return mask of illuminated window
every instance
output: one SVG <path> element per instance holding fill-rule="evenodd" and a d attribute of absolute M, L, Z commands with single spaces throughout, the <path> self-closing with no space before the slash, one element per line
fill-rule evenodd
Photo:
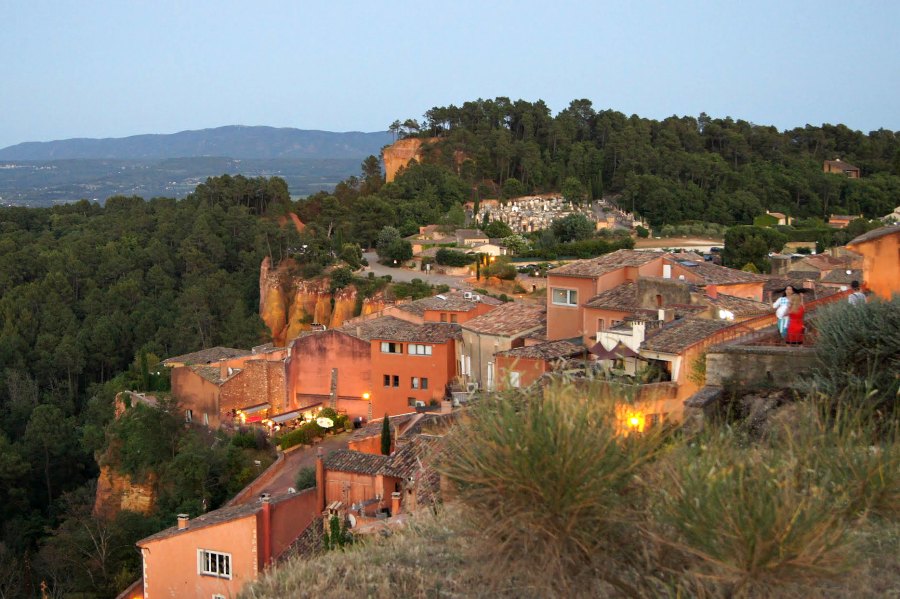
<path fill-rule="evenodd" d="M 570 289 L 552 288 L 552 302 L 554 305 L 573 306 L 577 306 L 577 290 Z"/>
<path fill-rule="evenodd" d="M 198 550 L 198 570 L 201 575 L 230 579 L 232 577 L 231 558 L 230 554 L 213 551 L 203 550 Z"/>

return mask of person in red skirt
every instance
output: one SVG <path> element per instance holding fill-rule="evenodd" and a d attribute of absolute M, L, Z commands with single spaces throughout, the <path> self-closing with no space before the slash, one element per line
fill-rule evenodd
<path fill-rule="evenodd" d="M 791 344 L 798 345 L 803 343 L 804 329 L 804 308 L 801 294 L 796 293 L 790 296 L 788 314 L 788 324 L 786 338 L 786 343 Z"/>

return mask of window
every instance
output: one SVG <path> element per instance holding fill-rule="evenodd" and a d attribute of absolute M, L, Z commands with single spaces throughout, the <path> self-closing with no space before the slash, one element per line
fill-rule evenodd
<path fill-rule="evenodd" d="M 384 387 L 390 387 L 391 379 L 390 375 L 384 373 L 383 377 L 383 381 Z"/>
<path fill-rule="evenodd" d="M 192 422 L 192 410 L 188 409 L 186 410 L 185 411 L 185 422 L 190 423 Z"/>
<path fill-rule="evenodd" d="M 487 362 L 487 390 L 493 390 L 494 374 L 494 362 Z"/>
<path fill-rule="evenodd" d="M 421 381 L 421 387 L 424 391 L 428 389 L 428 378 L 424 377 L 420 379 Z"/>
<path fill-rule="evenodd" d="M 419 389 L 420 387 L 420 381 L 419 377 L 411 377 L 411 388 L 414 389 Z"/>
<path fill-rule="evenodd" d="M 452 323 L 456 323 L 458 322 L 457 318 L 457 314 L 450 314 L 450 322 Z"/>
<path fill-rule="evenodd" d="M 198 570 L 201 575 L 211 576 L 230 579 L 232 577 L 231 562 L 231 555 L 214 551 L 202 550 L 198 550 Z"/>
<path fill-rule="evenodd" d="M 432 350 L 433 346 L 429 345 L 417 344 L 408 344 L 408 355 L 432 355 Z"/>
<path fill-rule="evenodd" d="M 552 302 L 554 305 L 577 306 L 577 290 L 570 289 L 552 288 Z"/>
<path fill-rule="evenodd" d="M 392 380 L 393 385 L 392 386 L 396 388 L 399 387 L 399 375 L 393 375 Z"/>
<path fill-rule="evenodd" d="M 401 354 L 403 353 L 403 347 L 402 343 L 388 342 L 381 342 L 381 349 L 382 353 Z"/>
<path fill-rule="evenodd" d="M 599 318 L 597 322 L 597 330 L 599 331 L 603 331 L 605 327 L 605 319 L 601 318 Z"/>
<path fill-rule="evenodd" d="M 520 372 L 514 371 L 509 371 L 509 380 L 511 388 L 520 388 Z"/>
<path fill-rule="evenodd" d="M 408 407 L 415 407 L 416 405 L 416 399 L 413 397 L 408 397 Z"/>
<path fill-rule="evenodd" d="M 440 313 L 440 321 L 443 322 L 447 322 L 447 314 L 445 313 Z"/>
<path fill-rule="evenodd" d="M 209 424 L 209 417 L 208 413 L 204 412 L 203 415 L 203 422 L 205 426 L 208 426 Z"/>

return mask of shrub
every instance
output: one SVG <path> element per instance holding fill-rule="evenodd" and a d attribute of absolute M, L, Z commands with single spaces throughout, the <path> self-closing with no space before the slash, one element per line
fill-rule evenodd
<path fill-rule="evenodd" d="M 493 568 L 509 572 L 519 563 L 527 566 L 515 570 L 534 584 L 554 584 L 557 592 L 570 596 L 580 575 L 587 570 L 614 584 L 628 586 L 622 579 L 622 570 L 639 549 L 620 522 L 619 510 L 633 500 L 628 496 L 636 473 L 660 448 L 662 437 L 653 430 L 641 435 L 618 436 L 615 397 L 608 386 L 578 390 L 570 384 L 551 384 L 544 395 L 537 393 L 485 398 L 473 406 L 474 414 L 451 433 L 449 454 L 455 457 L 444 469 L 475 525 L 494 546 L 489 551 L 498 561 Z M 530 568 L 536 554 L 540 554 L 540 568 Z"/>
<path fill-rule="evenodd" d="M 716 593 L 731 596 L 768 596 L 773 588 L 795 583 L 803 583 L 840 570 L 846 564 L 847 525 L 834 510 L 831 496 L 818 487 L 808 468 L 810 464 L 791 453 L 740 447 L 731 434 L 716 432 L 690 446 L 674 451 L 662 465 L 657 477 L 648 481 L 648 493 L 654 497 L 652 513 L 657 529 L 651 532 L 660 543 L 684 554 L 685 559 L 694 563 L 691 573 L 701 579 L 721 581 Z"/>
<path fill-rule="evenodd" d="M 812 323 L 816 331 L 817 341 L 815 346 L 818 362 L 814 379 L 823 392 L 833 396 L 848 397 L 867 404 L 886 417 L 897 413 L 897 397 L 900 390 L 900 379 L 895 375 L 900 369 L 900 306 L 900 296 L 896 296 L 890 301 L 872 300 L 864 305 L 852 306 L 845 300 L 819 309 Z"/>
<path fill-rule="evenodd" d="M 300 491 L 317 486 L 316 485 L 316 474 L 315 467 L 302 467 L 298 472 L 296 482 L 296 490 Z"/>
<path fill-rule="evenodd" d="M 475 256 L 458 251 L 445 248 L 440 248 L 435 257 L 437 264 L 441 265 L 457 267 L 467 266 L 475 261 Z"/>
<path fill-rule="evenodd" d="M 309 444 L 316 438 L 323 436 L 325 431 L 316 422 L 309 422 L 303 424 L 299 427 L 280 436 L 279 442 L 283 451 L 291 447 L 302 444 Z"/>

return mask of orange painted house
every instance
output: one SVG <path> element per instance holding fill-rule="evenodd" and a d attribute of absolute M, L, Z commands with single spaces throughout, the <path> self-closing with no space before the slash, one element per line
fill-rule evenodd
<path fill-rule="evenodd" d="M 417 317 L 426 322 L 444 322 L 461 324 L 487 313 L 504 303 L 502 301 L 492 297 L 469 292 L 460 292 L 456 291 L 437 295 L 402 304 L 398 304 L 395 308 L 412 316 Z M 397 315 L 405 320 L 409 319 Z"/>
<path fill-rule="evenodd" d="M 330 405 L 333 390 L 337 409 L 352 417 L 370 418 L 407 413 L 418 405 L 426 405 L 444 398 L 447 385 L 456 375 L 455 340 L 460 337 L 459 325 L 443 322 L 411 322 L 391 316 L 359 319 L 333 330 L 307 333 L 294 340 L 286 366 L 287 374 L 288 410 Z"/>
<path fill-rule="evenodd" d="M 567 339 L 581 336 L 586 342 L 596 330 L 585 330 L 584 305 L 590 298 L 626 282 L 633 282 L 640 276 L 664 276 L 663 267 L 665 254 L 658 252 L 649 252 L 630 250 L 620 250 L 596 258 L 576 261 L 549 271 L 547 279 L 547 337 L 552 340 Z"/>
<path fill-rule="evenodd" d="M 461 336 L 459 326 L 451 323 L 432 322 L 416 325 L 390 316 L 386 316 L 360 324 L 356 334 L 370 343 L 371 361 L 371 389 L 372 417 L 405 413 L 419 405 L 427 406 L 434 401 L 441 401 L 445 396 L 447 385 L 456 375 L 455 341 Z"/>
<path fill-rule="evenodd" d="M 261 499 L 248 504 L 225 507 L 191 519 L 184 515 L 179 516 L 178 525 L 138 541 L 143 561 L 143 598 L 167 597 L 209 599 L 219 597 L 229 598 L 237 596 L 245 584 L 255 580 L 266 567 L 281 555 L 318 516 L 316 488 L 302 492 Z"/>
<path fill-rule="evenodd" d="M 499 352 L 495 356 L 500 377 L 498 385 L 499 390 L 528 387 L 546 373 L 555 370 L 559 364 L 568 359 L 585 357 L 587 353 L 586 348 L 564 340 L 558 340 L 535 345 L 521 347 Z"/>
<path fill-rule="evenodd" d="M 847 248 L 863 256 L 863 282 L 866 287 L 882 299 L 889 300 L 895 294 L 900 293 L 900 224 L 893 224 L 870 231 L 854 239 L 847 244 Z"/>

